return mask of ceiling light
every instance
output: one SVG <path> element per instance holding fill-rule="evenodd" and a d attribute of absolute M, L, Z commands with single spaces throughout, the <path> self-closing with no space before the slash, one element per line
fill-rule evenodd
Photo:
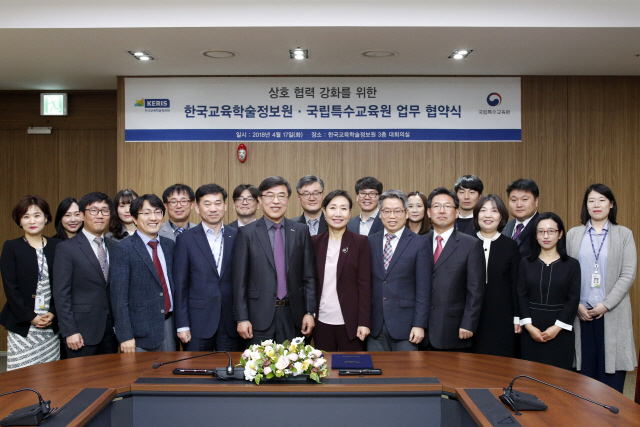
<path fill-rule="evenodd" d="M 366 51 L 361 54 L 366 57 L 376 58 L 391 57 L 397 55 L 397 52 L 392 51 L 378 50 L 369 50 L 371 51 Z"/>
<path fill-rule="evenodd" d="M 235 57 L 235 53 L 229 51 L 219 50 L 209 50 L 209 51 L 202 52 L 204 56 L 215 59 L 228 58 Z"/>
<path fill-rule="evenodd" d="M 308 50 L 305 50 L 299 47 L 294 50 L 289 50 L 290 58 L 292 59 L 296 59 L 300 60 L 309 58 L 308 54 Z"/>
<path fill-rule="evenodd" d="M 473 50 L 460 49 L 456 49 L 452 51 L 452 53 L 447 57 L 449 58 L 456 59 L 458 60 L 467 58 L 473 51 Z"/>
<path fill-rule="evenodd" d="M 135 59 L 140 60 L 146 61 L 155 59 L 150 53 L 149 51 L 143 50 L 145 51 L 139 50 L 135 50 L 137 51 L 129 51 L 127 52 L 135 58 Z"/>

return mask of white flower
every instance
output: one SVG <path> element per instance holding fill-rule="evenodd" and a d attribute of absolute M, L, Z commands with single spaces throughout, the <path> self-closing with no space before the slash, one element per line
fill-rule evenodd
<path fill-rule="evenodd" d="M 251 350 L 247 349 L 243 352 L 242 357 L 244 359 L 249 359 L 251 354 Z"/>
<path fill-rule="evenodd" d="M 253 381 L 254 380 L 257 373 L 257 371 L 252 369 L 251 369 L 247 366 L 244 371 L 245 379 L 249 381 Z"/>
<path fill-rule="evenodd" d="M 322 352 L 321 350 L 313 349 L 315 350 L 311 351 L 311 355 L 317 358 L 321 357 L 323 353 Z"/>
<path fill-rule="evenodd" d="M 272 369 L 268 366 L 264 368 L 264 374 L 265 376 L 272 372 Z"/>
<path fill-rule="evenodd" d="M 294 365 L 294 367 L 295 371 L 293 375 L 295 376 L 300 375 L 303 371 L 302 367 L 302 363 L 300 362 L 296 362 Z"/>
<path fill-rule="evenodd" d="M 260 352 L 255 351 L 251 353 L 251 359 L 255 361 L 261 358 L 261 356 Z"/>
<path fill-rule="evenodd" d="M 285 369 L 284 372 L 284 374 L 288 375 L 292 374 L 292 370 L 289 369 Z"/>
<path fill-rule="evenodd" d="M 296 345 L 298 345 L 304 342 L 304 338 L 300 337 L 296 337 L 298 338 L 294 338 L 291 342 L 291 344 Z"/>
<path fill-rule="evenodd" d="M 288 359 L 284 357 L 280 357 L 276 364 L 276 368 L 279 370 L 283 370 L 284 369 L 289 365 L 289 361 Z"/>
<path fill-rule="evenodd" d="M 294 362 L 298 360 L 298 354 L 294 353 L 291 353 L 287 356 L 290 361 Z"/>
<path fill-rule="evenodd" d="M 269 346 L 273 345 L 273 340 L 264 340 L 266 341 L 262 341 L 261 345 L 267 347 L 265 346 Z"/>
<path fill-rule="evenodd" d="M 274 349 L 270 346 L 266 347 L 265 348 L 264 352 L 268 357 L 272 357 L 275 353 Z"/>
<path fill-rule="evenodd" d="M 318 359 L 314 361 L 313 364 L 314 367 L 319 368 L 323 365 L 323 359 Z"/>
<path fill-rule="evenodd" d="M 256 370 L 256 366 L 254 361 L 250 361 L 246 364 L 246 368 L 250 369 L 255 371 Z"/>

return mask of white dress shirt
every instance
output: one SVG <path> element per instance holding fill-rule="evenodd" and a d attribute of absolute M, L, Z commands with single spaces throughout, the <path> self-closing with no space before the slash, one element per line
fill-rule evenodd
<path fill-rule="evenodd" d="M 442 241 L 442 246 L 443 250 L 452 234 L 454 230 L 454 226 L 443 233 L 441 235 L 434 231 L 433 239 L 432 244 L 433 248 L 433 252 L 434 254 L 437 248 L 437 236 L 441 236 L 443 240 Z"/>

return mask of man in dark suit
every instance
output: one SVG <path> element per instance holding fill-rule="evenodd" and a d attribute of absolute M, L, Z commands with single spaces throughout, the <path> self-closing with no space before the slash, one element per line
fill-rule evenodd
<path fill-rule="evenodd" d="M 264 214 L 261 219 L 239 229 L 234 258 L 234 299 L 235 315 L 238 333 L 252 344 L 271 339 L 279 343 L 297 337 L 301 333 L 306 336 L 310 335 L 314 327 L 316 300 L 315 261 L 311 240 L 307 226 L 284 218 L 291 193 L 290 184 L 281 177 L 273 176 L 265 179 L 259 186 L 259 202 Z"/>
<path fill-rule="evenodd" d="M 379 214 L 379 197 L 383 190 L 383 184 L 374 177 L 363 177 L 356 182 L 355 187 L 355 192 L 357 196 L 357 201 L 362 211 L 360 215 L 351 219 L 348 223 L 347 228 L 348 230 L 358 234 L 367 235 L 373 234 L 383 230 L 383 226 Z"/>
<path fill-rule="evenodd" d="M 303 214 L 291 220 L 296 221 L 308 226 L 310 235 L 313 236 L 320 234 L 328 230 L 327 223 L 321 208 L 324 190 L 324 184 L 322 180 L 313 175 L 308 175 L 301 178 L 296 185 L 296 189 L 300 203 L 303 209 Z"/>
<path fill-rule="evenodd" d="M 256 213 L 258 206 L 258 190 L 255 186 L 248 184 L 240 184 L 234 189 L 232 197 L 233 201 L 233 206 L 238 218 L 238 219 L 228 224 L 232 228 L 236 229 L 252 222 L 256 221 Z"/>
<path fill-rule="evenodd" d="M 110 292 L 115 324 L 115 332 L 122 353 L 128 353 L 144 351 L 176 351 L 176 338 L 173 314 L 173 282 L 172 278 L 173 256 L 175 244 L 171 239 L 158 236 L 165 210 L 162 200 L 154 194 L 146 194 L 137 198 L 131 203 L 130 212 L 138 230 L 129 238 L 124 240 L 113 249 L 112 257 Z"/>
<path fill-rule="evenodd" d="M 108 229 L 109 220 L 113 207 L 112 201 L 105 193 L 94 192 L 86 195 L 79 201 L 79 209 L 83 214 L 84 228 L 74 237 L 57 245 L 54 263 L 53 291 L 61 334 L 65 339 L 68 347 L 67 354 L 69 358 L 102 354 L 116 353 L 118 345 L 113 329 L 113 318 L 111 312 L 109 293 L 109 255 L 117 244 L 109 239 L 104 239 L 103 233 Z"/>
<path fill-rule="evenodd" d="M 509 184 L 507 188 L 508 202 L 508 206 L 510 213 L 514 218 L 508 222 L 501 233 L 515 240 L 518 245 L 521 257 L 527 257 L 530 253 L 530 239 L 535 237 L 533 226 L 535 222 L 535 218 L 538 214 L 537 210 L 539 195 L 539 190 L 537 185 L 533 180 L 527 179 L 519 179 Z"/>
<path fill-rule="evenodd" d="M 465 175 L 457 179 L 454 185 L 454 189 L 460 202 L 459 214 L 455 224 L 456 230 L 472 236 L 476 234 L 473 223 L 473 211 L 479 198 L 482 195 L 484 187 L 482 181 L 474 175 Z"/>
<path fill-rule="evenodd" d="M 174 184 L 167 188 L 163 193 L 162 197 L 165 208 L 169 218 L 161 227 L 158 234 L 162 237 L 168 238 L 175 242 L 178 235 L 196 225 L 188 221 L 189 220 L 194 200 L 194 192 L 190 187 L 184 184 Z"/>
<path fill-rule="evenodd" d="M 371 331 L 367 344 L 367 351 L 416 351 L 420 342 L 424 339 L 425 331 L 429 324 L 432 261 L 429 242 L 425 239 L 409 230 L 405 225 L 408 216 L 407 207 L 408 202 L 406 194 L 398 190 L 388 190 L 380 196 L 380 216 L 385 230 L 369 236 L 371 255 L 371 284 L 372 292 Z"/>
<path fill-rule="evenodd" d="M 434 228 L 425 236 L 432 243 L 433 253 L 432 293 L 428 335 L 428 348 L 440 350 L 458 350 L 471 347 L 472 343 L 471 338 L 478 325 L 486 283 L 486 269 L 482 241 L 460 232 L 454 229 L 455 220 L 458 214 L 459 203 L 456 193 L 442 187 L 436 189 L 429 195 L 427 212 Z"/>
<path fill-rule="evenodd" d="M 238 336 L 233 315 L 233 255 L 237 232 L 234 228 L 223 226 L 223 220 L 227 207 L 227 192 L 216 184 L 206 184 L 197 189 L 195 194 L 197 211 L 203 220 L 200 224 L 180 235 L 177 240 L 174 258 L 174 266 L 176 326 L 179 338 L 186 346 L 186 351 L 240 351 L 244 349 L 243 343 Z"/>

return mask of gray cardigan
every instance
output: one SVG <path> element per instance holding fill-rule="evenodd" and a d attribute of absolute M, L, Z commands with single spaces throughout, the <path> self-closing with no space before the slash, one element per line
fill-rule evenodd
<path fill-rule="evenodd" d="M 611 224 L 608 235 L 609 240 L 607 272 L 605 287 L 606 299 L 602 302 L 608 309 L 604 316 L 605 364 L 605 372 L 612 375 L 616 371 L 632 371 L 637 365 L 632 324 L 632 317 L 629 290 L 633 283 L 636 275 L 637 263 L 636 248 L 632 231 L 625 227 Z M 586 230 L 586 226 L 579 226 L 571 229 L 567 234 L 567 251 L 570 256 L 578 259 L 581 242 Z M 577 316 L 574 323 L 575 330 L 576 368 L 581 371 L 581 348 L 580 321 Z"/>

